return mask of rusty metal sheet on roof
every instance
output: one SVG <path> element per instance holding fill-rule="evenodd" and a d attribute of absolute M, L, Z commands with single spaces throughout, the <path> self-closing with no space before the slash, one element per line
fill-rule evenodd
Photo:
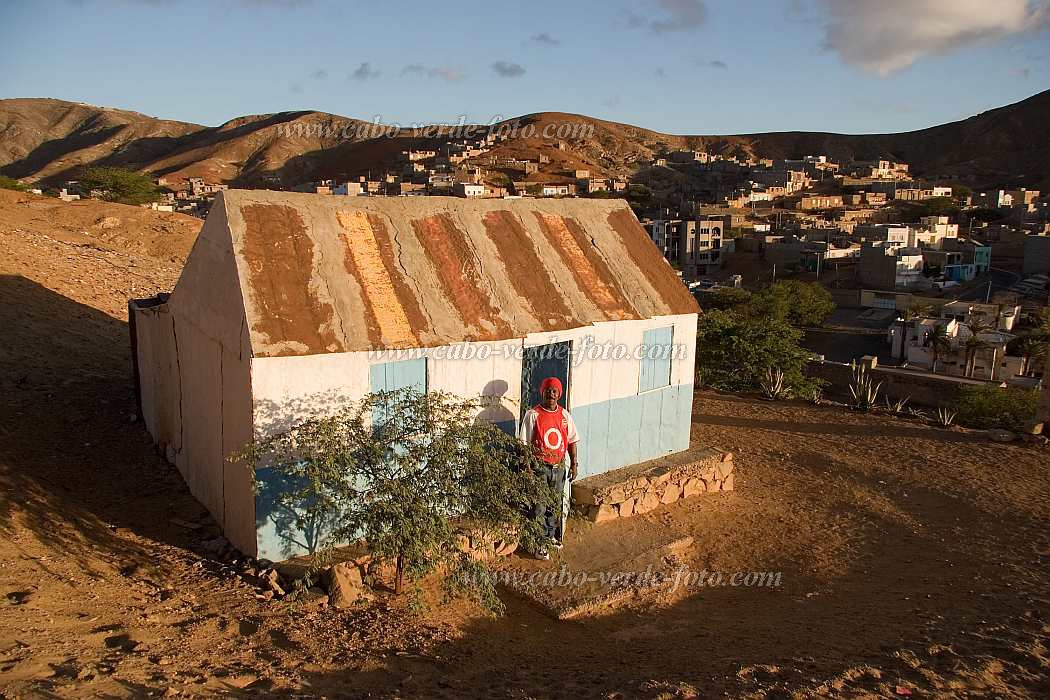
<path fill-rule="evenodd" d="M 464 341 L 487 341 L 521 337 L 531 332 L 564 330 L 599 322 L 698 312 L 694 299 L 653 245 L 624 200 L 468 199 L 444 197 L 394 198 L 347 197 L 282 192 L 233 190 L 222 193 L 216 205 L 224 207 L 234 248 L 254 355 L 258 357 L 437 346 Z"/>

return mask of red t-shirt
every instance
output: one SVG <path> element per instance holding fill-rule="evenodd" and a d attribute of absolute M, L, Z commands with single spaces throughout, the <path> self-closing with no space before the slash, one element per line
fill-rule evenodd
<path fill-rule="evenodd" d="M 533 446 L 544 461 L 550 464 L 559 464 L 564 460 L 568 445 L 577 443 L 579 439 L 574 421 L 568 411 L 559 406 L 553 411 L 549 411 L 540 404 L 529 410 L 522 422 L 520 437 L 523 441 Z"/>

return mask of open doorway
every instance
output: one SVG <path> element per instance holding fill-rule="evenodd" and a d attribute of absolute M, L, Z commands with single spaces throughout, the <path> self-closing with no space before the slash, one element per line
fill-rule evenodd
<path fill-rule="evenodd" d="M 539 387 L 545 377 L 557 377 L 562 383 L 564 390 L 558 402 L 563 408 L 567 408 L 571 386 L 569 380 L 569 371 L 572 345 L 571 341 L 566 341 L 524 348 L 522 367 L 521 404 L 519 420 L 523 417 L 526 411 L 540 402 Z"/>

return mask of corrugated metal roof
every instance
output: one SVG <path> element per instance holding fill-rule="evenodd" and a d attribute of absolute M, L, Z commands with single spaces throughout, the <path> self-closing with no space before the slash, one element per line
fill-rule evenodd
<path fill-rule="evenodd" d="M 696 302 L 655 248 L 624 200 L 544 199 L 376 198 L 233 190 L 220 194 L 215 206 L 224 208 L 227 217 L 255 356 L 282 356 L 379 349 L 422 347 L 520 337 L 532 332 L 562 330 L 604 321 L 698 312 Z"/>

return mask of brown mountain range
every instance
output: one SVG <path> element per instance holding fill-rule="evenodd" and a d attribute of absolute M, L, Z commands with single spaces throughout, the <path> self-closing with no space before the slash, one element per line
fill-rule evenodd
<path fill-rule="evenodd" d="M 445 138 L 429 137 L 421 131 L 404 130 L 395 138 L 358 138 L 361 121 L 320 112 L 289 112 L 241 117 L 215 127 L 159 119 L 133 112 L 57 100 L 28 98 L 0 100 L 0 174 L 28 181 L 56 182 L 74 177 L 84 165 L 117 165 L 151 173 L 174 187 L 191 175 L 239 186 L 262 186 L 276 174 L 284 187 L 315 179 L 379 173 L 392 166 L 401 150 L 425 146 L 440 148 Z M 914 174 L 933 179 L 950 179 L 975 186 L 1018 185 L 1050 190 L 1050 89 L 1022 101 L 955 122 L 911 132 L 859 135 L 813 132 L 777 132 L 722 136 L 676 136 L 578 115 L 545 112 L 510 120 L 523 127 L 531 124 L 538 135 L 547 124 L 585 124 L 594 128 L 585 138 L 551 139 L 524 137 L 521 132 L 477 160 L 480 166 L 495 157 L 533 158 L 545 154 L 551 161 L 542 167 L 539 179 L 558 177 L 568 170 L 585 167 L 595 173 L 629 177 L 644 163 L 660 152 L 682 148 L 745 156 L 791 158 L 823 153 L 837 160 L 887 158 L 911 163 Z"/>

